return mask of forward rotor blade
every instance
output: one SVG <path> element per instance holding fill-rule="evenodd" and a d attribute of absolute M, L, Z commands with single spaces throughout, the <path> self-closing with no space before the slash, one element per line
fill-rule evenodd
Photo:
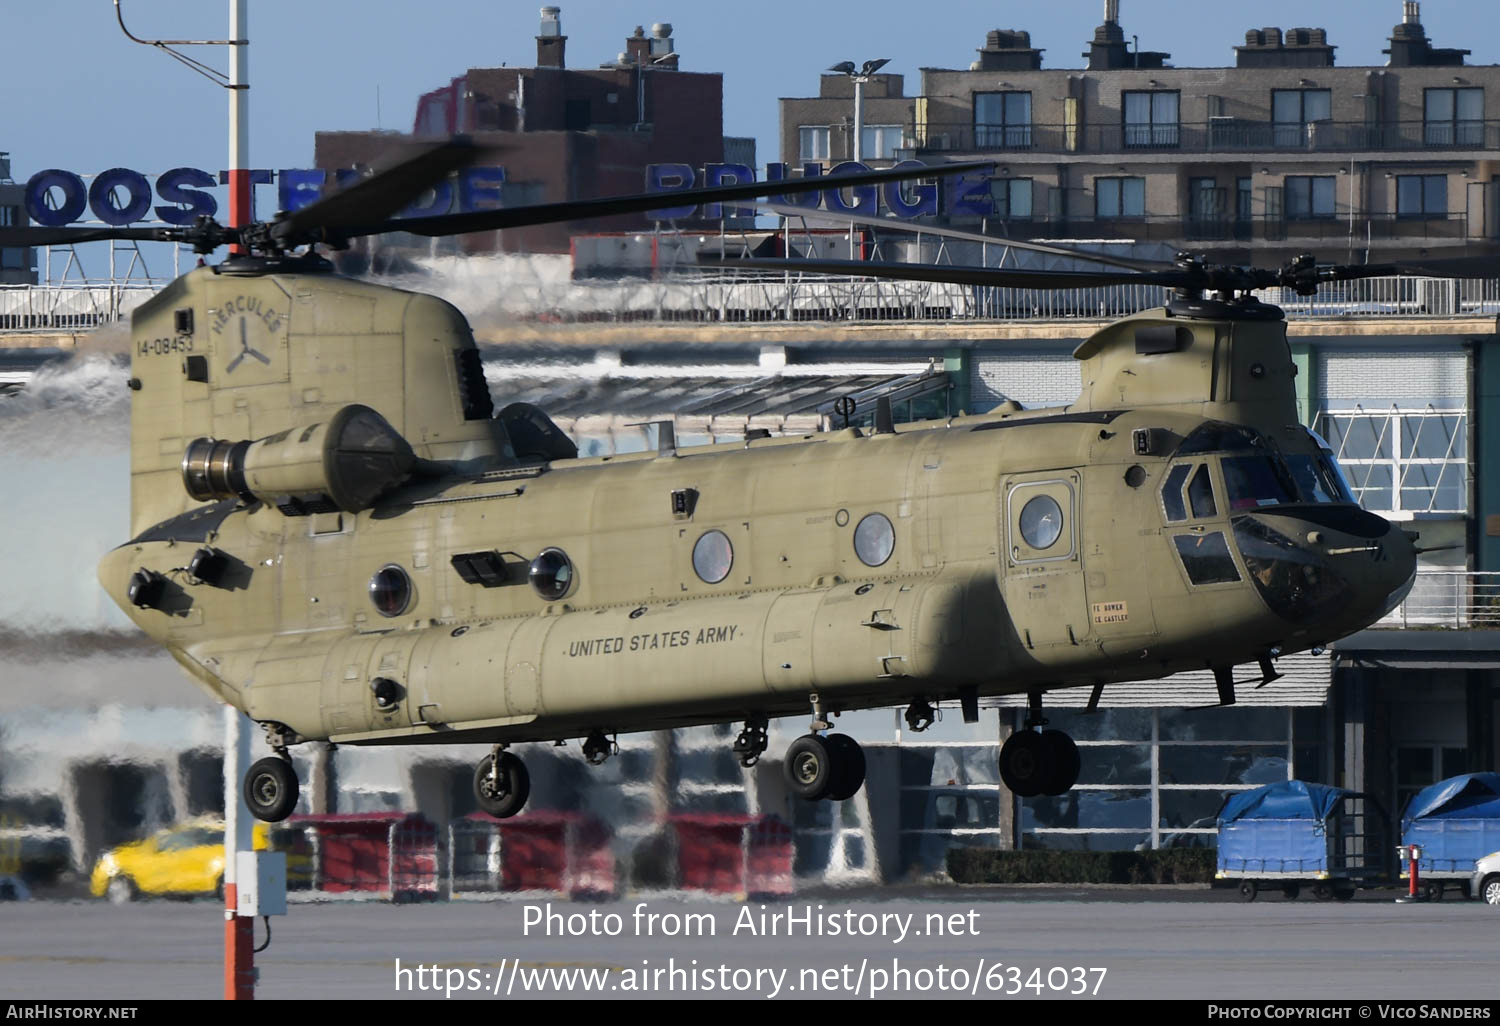
<path fill-rule="evenodd" d="M 1143 272 L 1111 271 L 1083 272 L 1008 269 L 946 265 L 926 265 L 861 261 L 837 261 L 786 259 L 770 260 L 703 260 L 699 261 L 742 269 L 779 272 L 794 271 L 846 276 L 871 277 L 978 286 L 1054 289 L 1133 284 L 1156 285 L 1173 288 L 1191 288 L 1199 283 L 1195 276 L 1182 270 Z"/>
<path fill-rule="evenodd" d="M 297 244 L 303 239 L 322 239 L 326 229 L 334 229 L 329 234 L 342 234 L 337 230 L 363 225 L 392 216 L 450 173 L 472 163 L 480 152 L 467 137 L 457 136 L 449 141 L 386 167 L 277 220 L 271 227 L 271 236 L 279 242 Z"/>
<path fill-rule="evenodd" d="M 804 218 L 810 222 L 817 221 L 838 225 L 853 224 L 918 234 L 929 235 L 1035 252 L 1137 271 L 1169 270 L 1173 265 L 1158 262 L 1136 261 L 1104 254 L 1039 243 L 921 223 L 908 222 L 886 217 L 868 217 L 861 215 L 814 210 L 773 202 L 753 201 L 757 208 L 788 218 Z"/>
<path fill-rule="evenodd" d="M 1500 277 L 1500 255 L 1441 258 L 1398 262 L 1378 265 L 1339 265 L 1323 269 L 1329 280 L 1345 280 L 1396 275 L 1464 279 L 1484 279 Z"/>
<path fill-rule="evenodd" d="M 548 204 L 418 218 L 396 219 L 341 231 L 345 238 L 401 231 L 426 236 L 443 236 L 591 219 L 692 205 L 752 199 L 763 196 L 796 194 L 829 189 L 947 175 L 992 168 L 993 162 L 973 162 L 790 179 L 774 182 L 760 182 Z"/>

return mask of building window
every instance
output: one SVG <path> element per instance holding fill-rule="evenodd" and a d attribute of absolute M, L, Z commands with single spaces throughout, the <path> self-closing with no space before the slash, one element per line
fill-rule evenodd
<path fill-rule="evenodd" d="M 831 160 L 830 147 L 830 128 L 826 126 L 801 126 L 799 130 L 800 138 L 800 160 L 805 161 L 816 161 L 825 162 Z"/>
<path fill-rule="evenodd" d="M 1101 219 L 1145 217 L 1145 179 L 1140 177 L 1095 178 L 1096 216 Z"/>
<path fill-rule="evenodd" d="M 995 217 L 1011 220 L 1030 220 L 1033 215 L 1033 184 L 1031 179 L 993 179 L 991 185 Z"/>
<path fill-rule="evenodd" d="M 13 227 L 18 225 L 18 208 L 13 205 L 8 205 L 4 206 L 0 206 L 0 227 Z"/>
<path fill-rule="evenodd" d="M 1286 220 L 1330 219 L 1336 217 L 1335 191 L 1336 181 L 1334 176 L 1288 176 L 1285 180 L 1284 200 Z"/>
<path fill-rule="evenodd" d="M 1089 715 L 1077 710 L 1049 710 L 1050 721 L 1076 738 L 1083 766 L 1077 785 L 1064 796 L 1019 799 L 1017 828 L 1020 849 L 1107 851 L 1216 846 L 1218 810 L 1230 795 L 1292 778 L 1295 751 L 1319 735 L 1318 709 L 1232 707 L 1204 709 L 1106 709 Z M 1310 713 L 1312 731 L 1304 726 L 1294 746 L 1294 728 L 1301 713 Z M 1308 764 L 1316 766 L 1318 752 L 1310 747 Z"/>
<path fill-rule="evenodd" d="M 1483 88 L 1434 88 L 1424 90 L 1424 142 L 1430 146 L 1484 146 Z"/>
<path fill-rule="evenodd" d="M 1413 175 L 1409 176 L 1397 176 L 1397 216 L 1404 218 L 1446 218 L 1448 214 L 1447 175 Z"/>
<path fill-rule="evenodd" d="M 1323 411 L 1319 416 L 1316 429 L 1330 443 L 1349 480 L 1350 488 L 1362 507 L 1373 512 L 1466 513 L 1468 485 L 1467 446 L 1467 416 L 1461 409 L 1411 409 L 1392 405 L 1388 410 Z"/>
<path fill-rule="evenodd" d="M 1126 148 L 1176 148 L 1180 145 L 1179 96 L 1178 91 L 1126 91 L 1122 97 L 1124 144 Z"/>
<path fill-rule="evenodd" d="M 1029 149 L 1032 145 L 1032 121 L 1031 94 L 1027 92 L 995 92 L 991 93 L 975 93 L 973 97 L 975 144 L 977 148 Z"/>
<path fill-rule="evenodd" d="M 861 156 L 865 159 L 891 160 L 896 158 L 898 149 L 903 145 L 903 128 L 899 125 L 865 125 L 862 130 L 862 148 Z"/>
<path fill-rule="evenodd" d="M 1308 148 L 1311 144 L 1311 125 L 1318 122 L 1331 120 L 1331 90 L 1316 89 L 1312 90 L 1272 90 L 1273 145 L 1277 148 Z"/>

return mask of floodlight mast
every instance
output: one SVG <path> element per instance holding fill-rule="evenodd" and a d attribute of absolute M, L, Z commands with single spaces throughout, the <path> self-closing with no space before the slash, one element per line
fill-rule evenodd
<path fill-rule="evenodd" d="M 230 38 L 223 40 L 185 40 L 143 39 L 131 33 L 124 23 L 121 0 L 113 0 L 121 31 L 133 42 L 157 48 L 218 85 L 229 90 L 229 229 L 247 227 L 252 220 L 249 162 L 248 71 L 248 0 L 229 0 Z M 253 821 L 238 784 L 250 762 L 250 737 L 253 726 L 247 715 L 226 704 L 224 711 L 224 757 L 225 839 L 222 875 L 225 909 L 224 999 L 248 1000 L 254 997 L 253 918 L 238 915 L 237 854 L 253 851 Z M 229 47 L 229 71 L 227 75 L 173 48 L 190 45 L 224 45 Z M 230 252 L 247 255 L 248 249 L 236 241 Z"/>
<path fill-rule="evenodd" d="M 864 115 L 863 110 L 863 87 L 878 70 L 889 63 L 889 59 L 866 60 L 860 69 L 851 61 L 845 61 L 831 67 L 827 70 L 845 74 L 854 81 L 854 118 L 852 158 L 855 163 L 862 162 L 863 150 L 862 144 Z"/>

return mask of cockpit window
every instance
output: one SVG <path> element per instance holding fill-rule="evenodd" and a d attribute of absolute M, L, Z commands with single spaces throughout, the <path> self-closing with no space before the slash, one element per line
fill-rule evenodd
<path fill-rule="evenodd" d="M 1188 496 L 1194 518 L 1207 518 L 1216 516 L 1217 512 L 1209 470 L 1206 465 L 1200 465 L 1189 486 Z"/>
<path fill-rule="evenodd" d="M 1207 422 L 1191 432 L 1178 449 L 1176 455 L 1180 456 L 1214 452 L 1246 452 L 1265 448 L 1267 443 L 1259 433 L 1245 426 L 1218 422 Z"/>
<path fill-rule="evenodd" d="M 1357 504 L 1346 479 L 1326 442 L 1314 432 L 1308 431 L 1318 450 L 1316 454 L 1286 454 L 1286 461 L 1293 477 L 1299 497 L 1303 502 Z"/>
<path fill-rule="evenodd" d="M 1183 497 L 1183 486 L 1191 469 L 1191 464 L 1179 464 L 1170 471 L 1162 488 L 1162 496 L 1164 511 L 1168 522 L 1182 521 L 1188 519 Z"/>
<path fill-rule="evenodd" d="M 1278 467 L 1268 455 L 1232 456 L 1223 459 L 1222 466 L 1231 511 L 1238 511 L 1295 501 Z"/>

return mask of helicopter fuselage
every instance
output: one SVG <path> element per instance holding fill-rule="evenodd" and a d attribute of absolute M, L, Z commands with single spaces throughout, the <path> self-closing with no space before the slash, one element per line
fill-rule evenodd
<path fill-rule="evenodd" d="M 812 693 L 834 710 L 1105 683 L 1248 662 L 1330 641 L 1376 620 L 1412 575 L 1411 545 L 1397 529 L 1330 492 L 1298 495 L 1294 481 L 1277 486 L 1232 461 L 1272 461 L 1257 444 L 1318 458 L 1312 435 L 1282 424 L 1280 440 L 1198 414 L 1149 408 L 1005 412 L 864 435 L 859 430 L 640 454 L 507 466 L 476 476 L 412 481 L 364 511 L 288 515 L 269 503 L 228 500 L 157 526 L 106 559 L 100 578 L 135 619 L 208 687 L 258 720 L 283 725 L 300 738 L 352 743 L 522 742 L 806 712 Z M 122 590 L 136 569 L 152 569 L 172 581 L 159 609 L 135 609 Z M 527 567 L 548 549 L 565 554 L 570 576 L 557 598 L 538 593 Z M 236 566 L 215 585 L 194 580 L 182 566 L 201 545 L 226 553 Z M 408 584 L 397 609 L 371 600 L 376 575 L 394 566 Z M 453 557 L 489 553 L 497 569 L 489 581 L 466 582 Z"/>

